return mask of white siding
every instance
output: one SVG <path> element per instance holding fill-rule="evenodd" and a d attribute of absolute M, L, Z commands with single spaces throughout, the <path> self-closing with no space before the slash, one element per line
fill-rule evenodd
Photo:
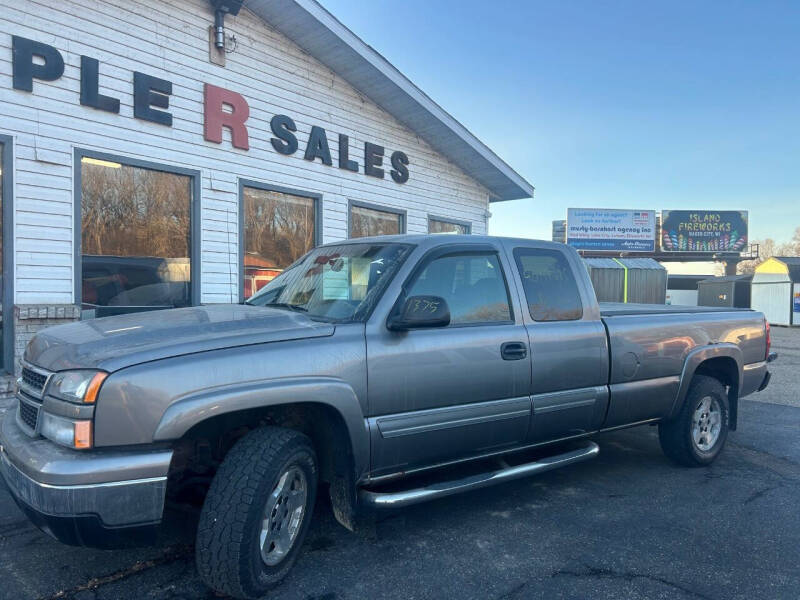
<path fill-rule="evenodd" d="M 754 282 L 751 288 L 751 307 L 755 310 L 762 312 L 769 323 L 775 325 L 789 325 L 792 307 L 791 301 L 792 283 L 788 282 Z"/>
<path fill-rule="evenodd" d="M 687 306 L 697 306 L 698 298 L 698 290 L 679 290 L 667 289 L 666 296 L 666 303 L 670 305 Z"/>
<path fill-rule="evenodd" d="M 428 213 L 471 222 L 473 234 L 485 234 L 489 192 L 351 86 L 248 11 L 225 22 L 238 41 L 235 52 L 228 54 L 226 68 L 208 62 L 207 28 L 214 18 L 206 0 L 143 1 L 117 0 L 0 0 L 0 133 L 15 136 L 15 215 L 16 303 L 73 303 L 73 149 L 94 150 L 202 171 L 202 216 L 201 261 L 202 302 L 234 302 L 238 296 L 238 178 L 245 178 L 322 194 L 324 242 L 346 237 L 348 200 L 364 201 L 408 210 L 407 232 L 426 232 Z M 325 127 L 336 166 L 338 133 L 350 135 L 351 155 L 363 169 L 363 145 L 365 140 L 385 146 L 388 153 L 400 149 L 409 156 L 411 177 L 407 184 L 396 184 L 388 175 L 382 180 L 303 160 L 302 154 L 311 125 Z M 227 130 L 221 145 L 203 141 L 203 87 L 206 82 L 241 93 L 250 104 L 250 151 L 233 150 Z M 33 94 L 12 89 L 11 34 L 53 45 L 64 55 L 64 77 L 54 82 L 35 81 Z M 132 93 L 133 70 L 173 82 L 170 110 L 174 120 L 171 128 L 133 118 Z M 120 114 L 115 115 L 79 105 L 80 55 L 100 60 L 100 93 L 120 98 Z M 291 157 L 280 155 L 271 148 L 269 121 L 274 114 L 287 114 L 297 122 L 300 149 Z"/>

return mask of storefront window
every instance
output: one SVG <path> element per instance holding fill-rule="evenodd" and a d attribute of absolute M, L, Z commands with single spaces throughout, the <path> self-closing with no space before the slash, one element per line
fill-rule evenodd
<path fill-rule="evenodd" d="M 82 303 L 85 317 L 97 317 L 136 311 L 187 306 L 191 304 L 191 225 L 192 177 L 148 168 L 143 168 L 84 156 L 81 160 L 81 189 Z"/>
<path fill-rule="evenodd" d="M 289 266 L 315 246 L 316 234 L 316 198 L 248 186 L 242 186 L 244 251 L 243 262 L 244 273 L 243 295 L 246 300 Z"/>
<path fill-rule="evenodd" d="M 352 204 L 350 208 L 350 223 L 349 234 L 350 238 L 398 234 L 404 232 L 404 217 L 402 213 L 359 205 Z"/>
<path fill-rule="evenodd" d="M 470 226 L 467 224 L 452 222 L 433 218 L 429 218 L 429 233 L 439 233 L 462 234 L 470 234 Z"/>

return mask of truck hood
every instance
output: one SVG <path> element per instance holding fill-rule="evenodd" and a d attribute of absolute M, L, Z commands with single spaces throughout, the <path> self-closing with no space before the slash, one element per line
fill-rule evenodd
<path fill-rule="evenodd" d="M 282 309 L 244 305 L 216 305 L 155 311 L 95 319 L 47 328 L 36 335 L 26 350 L 25 359 L 36 366 L 53 371 L 75 368 L 96 368 L 113 371 L 144 362 L 194 353 L 248 345 L 333 335 L 335 327 L 328 323 L 317 322 L 302 314 Z"/>

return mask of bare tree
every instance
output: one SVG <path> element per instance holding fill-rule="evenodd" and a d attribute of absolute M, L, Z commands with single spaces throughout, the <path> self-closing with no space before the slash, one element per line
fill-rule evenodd
<path fill-rule="evenodd" d="M 800 228 L 795 231 L 795 242 L 791 243 L 784 243 L 780 244 L 771 238 L 760 240 L 753 242 L 759 245 L 759 259 L 740 262 L 737 269 L 739 274 L 750 274 L 754 273 L 756 267 L 769 258 L 775 256 L 795 256 L 799 255 L 800 245 Z"/>
<path fill-rule="evenodd" d="M 116 168 L 84 162 L 81 177 L 82 254 L 137 257 L 189 258 L 191 198 L 190 178 L 160 171 L 121 166 Z"/>
<path fill-rule="evenodd" d="M 245 250 L 247 254 L 255 255 L 273 267 L 285 268 L 314 247 L 315 227 L 315 207 L 312 199 L 271 191 L 245 187 L 244 198 Z"/>

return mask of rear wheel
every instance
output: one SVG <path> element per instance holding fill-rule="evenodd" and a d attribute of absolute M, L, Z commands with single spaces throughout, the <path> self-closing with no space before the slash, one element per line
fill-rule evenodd
<path fill-rule="evenodd" d="M 259 598 L 284 579 L 296 560 L 311 519 L 317 488 L 316 458 L 310 440 L 300 432 L 274 427 L 265 427 L 251 432 L 238 441 L 229 452 L 215 476 L 201 512 L 196 545 L 196 560 L 199 573 L 207 585 L 216 591 L 239 598 Z"/>
<path fill-rule="evenodd" d="M 659 440 L 663 451 L 671 459 L 680 464 L 691 467 L 704 466 L 712 463 L 721 451 L 726 441 L 729 425 L 729 403 L 725 386 L 718 380 L 710 376 L 698 375 L 693 378 L 685 401 L 677 418 L 659 423 Z"/>

